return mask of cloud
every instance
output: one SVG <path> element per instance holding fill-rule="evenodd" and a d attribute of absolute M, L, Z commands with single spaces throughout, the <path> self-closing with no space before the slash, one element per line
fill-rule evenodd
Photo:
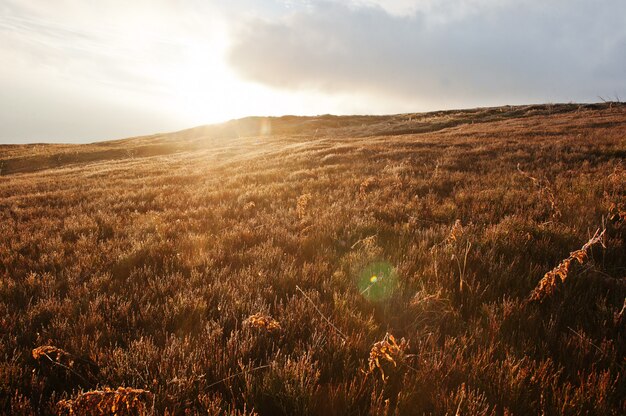
<path fill-rule="evenodd" d="M 0 0 L 0 125 L 0 141 L 90 140 L 179 129 L 192 125 L 258 114 L 385 113 L 515 103 L 557 101 L 595 101 L 597 96 L 626 98 L 626 3 L 622 0 L 309 0 L 187 0 L 152 0 L 89 2 L 78 0 Z"/>
<path fill-rule="evenodd" d="M 159 80 L 150 75 L 149 67 L 163 66 L 170 62 L 179 62 L 183 57 L 184 45 L 180 35 L 181 29 L 161 17 L 167 13 L 149 15 L 149 7 L 139 7 L 141 2 L 135 3 L 135 8 L 128 6 L 126 14 L 120 15 L 117 7 L 89 7 L 80 2 L 65 0 L 63 9 L 44 3 L 32 3 L 22 6 L 7 0 L 5 13 L 0 17 L 0 28 L 5 44 L 0 53 L 4 54 L 13 53 L 25 64 L 37 69 L 47 70 L 76 83 L 84 82 L 127 91 L 137 89 L 144 93 L 154 93 L 160 90 Z"/>
<path fill-rule="evenodd" d="M 200 3 L 194 10 L 180 9 L 176 3 L 168 0 L 138 0 L 130 3 L 117 0 L 95 3 L 72 0 L 61 0 L 57 2 L 0 0 L 0 60 L 5 64 L 0 67 L 0 142 L 40 141 L 47 140 L 70 141 L 103 139 L 182 128 L 188 126 L 177 111 L 176 82 L 189 60 L 189 50 L 195 48 L 197 43 L 211 45 L 211 26 L 215 13 L 209 13 L 209 6 Z"/>
<path fill-rule="evenodd" d="M 273 21 L 258 18 L 246 21 L 234 31 L 229 63 L 245 78 L 277 88 L 319 90 L 328 93 L 367 93 L 373 96 L 394 96 L 401 100 L 431 103 L 431 107 L 538 101 L 566 101 L 597 100 L 598 95 L 611 96 L 617 92 L 626 97 L 626 24 L 626 3 L 619 0 L 556 0 L 548 4 L 538 1 L 509 2 L 476 1 L 446 0 L 429 8 L 411 8 L 411 2 L 404 2 L 405 13 L 392 13 L 384 0 L 364 0 L 348 4 L 336 2 L 316 2 Z M 455 5 L 464 11 L 444 20 L 445 8 L 452 10 Z"/>

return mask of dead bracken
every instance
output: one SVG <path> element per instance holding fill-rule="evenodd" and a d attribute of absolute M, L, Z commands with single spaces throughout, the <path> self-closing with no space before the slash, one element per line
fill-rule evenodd
<path fill-rule="evenodd" d="M 408 342 L 403 338 L 398 343 L 393 335 L 386 333 L 385 337 L 380 341 L 376 342 L 372 347 L 370 351 L 368 363 L 369 365 L 369 374 L 378 369 L 384 382 L 385 376 L 383 366 L 385 362 L 390 363 L 395 367 L 397 366 L 398 362 L 403 363 L 405 356 L 405 352 L 408 347 Z"/>
<path fill-rule="evenodd" d="M 587 261 L 589 254 L 589 250 L 595 245 L 601 242 L 605 234 L 606 230 L 599 232 L 599 229 L 594 235 L 581 249 L 574 251 L 556 267 L 545 274 L 533 292 L 530 297 L 530 301 L 542 301 L 555 293 L 559 284 L 564 282 L 568 278 L 571 266 L 576 262 L 581 265 Z"/>
<path fill-rule="evenodd" d="M 97 375 L 99 371 L 99 366 L 93 361 L 87 358 L 77 356 L 52 345 L 43 345 L 32 350 L 32 356 L 38 364 L 39 368 L 50 374 L 55 374 L 62 377 L 65 383 L 73 382 L 80 384 L 84 387 L 93 384 L 96 380 Z"/>
<path fill-rule="evenodd" d="M 39 360 L 43 358 L 46 358 L 56 362 L 71 366 L 74 361 L 74 357 L 67 352 L 61 349 L 54 346 L 48 345 L 44 345 L 36 348 L 32 350 L 32 355 L 35 360 Z"/>
<path fill-rule="evenodd" d="M 255 314 L 248 317 L 243 323 L 248 326 L 256 328 L 265 330 L 269 332 L 273 332 L 281 330 L 281 327 L 279 322 L 268 315 L 267 315 L 260 312 Z"/>
<path fill-rule="evenodd" d="M 149 414 L 149 404 L 153 399 L 152 393 L 146 390 L 129 388 L 130 387 L 120 387 L 116 390 L 108 388 L 101 390 L 95 390 L 80 394 L 73 399 L 62 400 L 57 403 L 58 415 L 95 416 L 109 414 L 124 416 L 143 416 Z"/>

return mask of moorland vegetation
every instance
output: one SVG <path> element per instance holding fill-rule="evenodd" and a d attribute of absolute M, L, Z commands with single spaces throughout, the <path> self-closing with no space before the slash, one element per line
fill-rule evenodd
<path fill-rule="evenodd" d="M 608 103 L 599 105 L 545 105 L 370 117 L 308 117 L 252 118 L 174 133 L 84 145 L 0 146 L 0 414 L 87 414 L 105 410 L 121 414 L 334 415 L 457 415 L 626 414 L 626 106 Z"/>

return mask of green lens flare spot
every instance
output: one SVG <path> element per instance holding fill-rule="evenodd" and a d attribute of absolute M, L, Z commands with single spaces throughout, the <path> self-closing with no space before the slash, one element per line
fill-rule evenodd
<path fill-rule="evenodd" d="M 381 301 L 389 298 L 397 284 L 397 277 L 392 265 L 386 262 L 377 262 L 369 265 L 362 270 L 358 277 L 357 284 L 360 294 L 370 301 Z"/>

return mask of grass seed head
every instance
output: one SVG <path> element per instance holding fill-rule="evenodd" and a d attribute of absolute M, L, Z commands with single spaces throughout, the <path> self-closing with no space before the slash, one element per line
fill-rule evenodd
<path fill-rule="evenodd" d="M 626 223 L 626 204 L 622 204 L 618 205 L 619 204 L 612 203 L 609 210 L 609 220 L 614 224 L 622 223 Z"/>
<path fill-rule="evenodd" d="M 312 199 L 312 196 L 309 192 L 298 197 L 297 200 L 296 211 L 299 218 L 301 219 L 305 218 L 308 210 L 309 205 Z"/>
<path fill-rule="evenodd" d="M 456 219 L 455 223 L 454 224 L 451 229 L 450 233 L 446 240 L 445 244 L 448 245 L 452 245 L 458 241 L 462 236 L 464 232 L 464 228 L 460 219 Z"/>

